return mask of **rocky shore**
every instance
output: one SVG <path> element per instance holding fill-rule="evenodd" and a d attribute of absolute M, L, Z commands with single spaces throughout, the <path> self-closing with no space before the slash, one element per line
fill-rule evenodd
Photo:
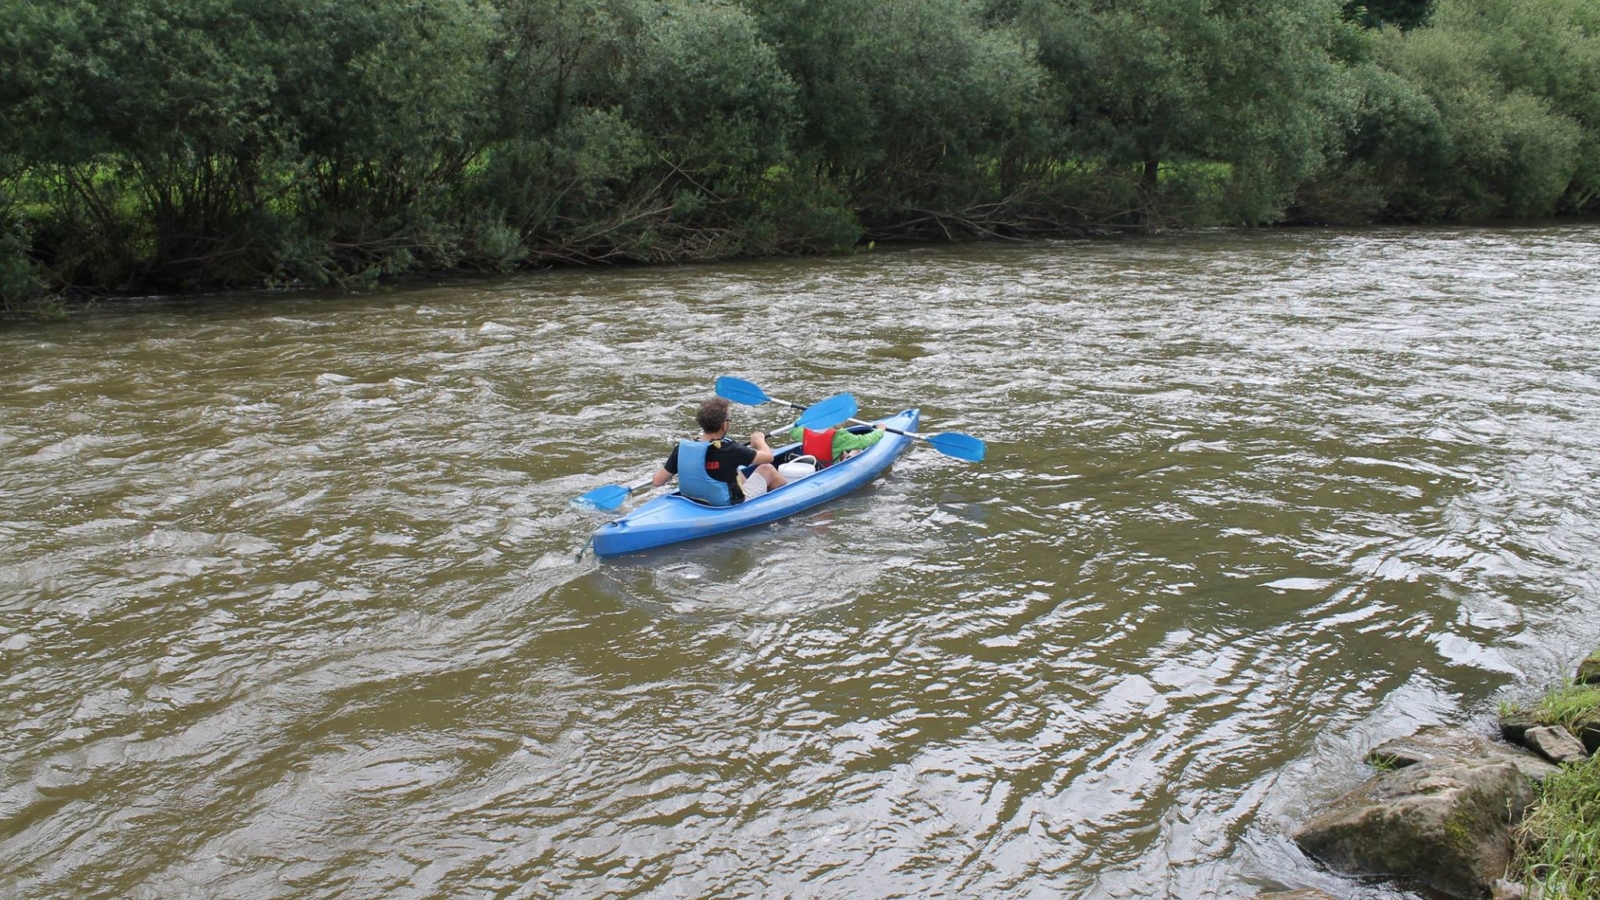
<path fill-rule="evenodd" d="M 1556 689 L 1535 706 L 1501 708 L 1497 733 L 1476 734 L 1436 726 L 1374 748 L 1365 758 L 1377 773 L 1301 824 L 1292 837 L 1304 852 L 1333 870 L 1358 877 L 1387 879 L 1463 900 L 1538 898 L 1542 900 L 1596 896 L 1600 882 L 1588 857 L 1576 858 L 1564 846 L 1593 844 L 1592 836 L 1569 833 L 1578 826 L 1564 819 L 1537 828 L 1542 804 L 1570 806 L 1569 797 L 1554 798 L 1552 792 L 1576 793 L 1583 809 L 1600 813 L 1600 768 L 1591 759 L 1600 748 L 1600 655 L 1599 651 L 1580 664 L 1574 684 Z M 1261 895 L 1276 900 L 1310 900 L 1327 895 L 1315 890 Z M 1558 843 L 1554 857 L 1544 844 Z"/>

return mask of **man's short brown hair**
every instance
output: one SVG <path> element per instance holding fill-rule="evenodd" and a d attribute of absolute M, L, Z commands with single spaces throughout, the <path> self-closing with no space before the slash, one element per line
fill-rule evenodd
<path fill-rule="evenodd" d="M 721 430 L 727 425 L 729 414 L 729 402 L 722 398 L 713 398 L 702 403 L 696 414 L 696 421 L 705 433 L 713 433 Z"/>

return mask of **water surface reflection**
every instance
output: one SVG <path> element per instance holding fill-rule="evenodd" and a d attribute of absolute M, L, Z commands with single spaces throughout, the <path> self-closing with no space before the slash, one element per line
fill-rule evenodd
<path fill-rule="evenodd" d="M 1397 888 L 1344 881 L 1306 862 L 1285 835 L 1307 808 L 1362 778 L 1362 750 L 1435 721 L 1483 726 L 1500 696 L 1537 691 L 1600 641 L 1597 582 L 1600 391 L 1600 230 L 1562 225 L 1512 230 L 1383 230 L 1194 235 L 1162 240 L 916 249 L 843 259 L 530 276 L 489 283 L 411 287 L 372 297 L 291 297 L 152 307 L 0 332 L 0 724 L 0 888 L 13 897 L 1248 897 L 1261 888 L 1319 886 L 1345 898 L 1399 896 Z M 605 565 L 577 554 L 598 518 L 566 502 L 602 482 L 632 482 L 655 466 L 718 374 L 736 374 L 800 400 L 850 390 L 875 415 L 920 405 L 926 428 L 981 435 L 991 451 L 980 467 L 917 448 L 869 489 L 795 521 Z M 743 412 L 748 428 L 780 424 L 774 407 Z"/>

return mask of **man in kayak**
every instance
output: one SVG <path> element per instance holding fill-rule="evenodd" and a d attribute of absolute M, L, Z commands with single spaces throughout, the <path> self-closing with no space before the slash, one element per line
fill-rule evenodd
<path fill-rule="evenodd" d="M 843 427 L 846 423 L 841 423 L 833 428 L 820 431 L 796 426 L 791 433 L 791 439 L 802 442 L 801 454 L 814 456 L 818 461 L 820 469 L 862 451 L 874 445 L 883 438 L 885 425 L 878 423 L 874 430 L 865 434 L 856 434 Z"/>
<path fill-rule="evenodd" d="M 663 486 L 674 476 L 678 476 L 680 492 L 691 499 L 714 506 L 729 506 L 761 495 L 787 483 L 773 465 L 773 453 L 762 432 L 751 433 L 749 445 L 732 440 L 726 437 L 730 426 L 729 401 L 714 397 L 702 404 L 697 411 L 696 420 L 703 433 L 698 439 L 681 441 L 652 479 L 653 486 Z M 757 468 L 747 477 L 741 473 L 741 467 L 754 464 Z"/>

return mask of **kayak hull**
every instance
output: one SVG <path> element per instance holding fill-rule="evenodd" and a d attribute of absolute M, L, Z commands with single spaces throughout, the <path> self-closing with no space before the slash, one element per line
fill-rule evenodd
<path fill-rule="evenodd" d="M 603 558 L 634 553 L 765 524 L 814 507 L 859 489 L 887 469 L 912 441 L 910 437 L 889 432 L 879 442 L 859 454 L 758 497 L 727 507 L 709 507 L 674 493 L 652 499 L 625 516 L 601 526 L 592 534 L 592 546 L 596 555 Z M 915 433 L 920 420 L 920 410 L 910 409 L 881 421 L 889 428 Z M 775 455 L 780 462 L 799 451 L 798 443 L 775 448 Z"/>

